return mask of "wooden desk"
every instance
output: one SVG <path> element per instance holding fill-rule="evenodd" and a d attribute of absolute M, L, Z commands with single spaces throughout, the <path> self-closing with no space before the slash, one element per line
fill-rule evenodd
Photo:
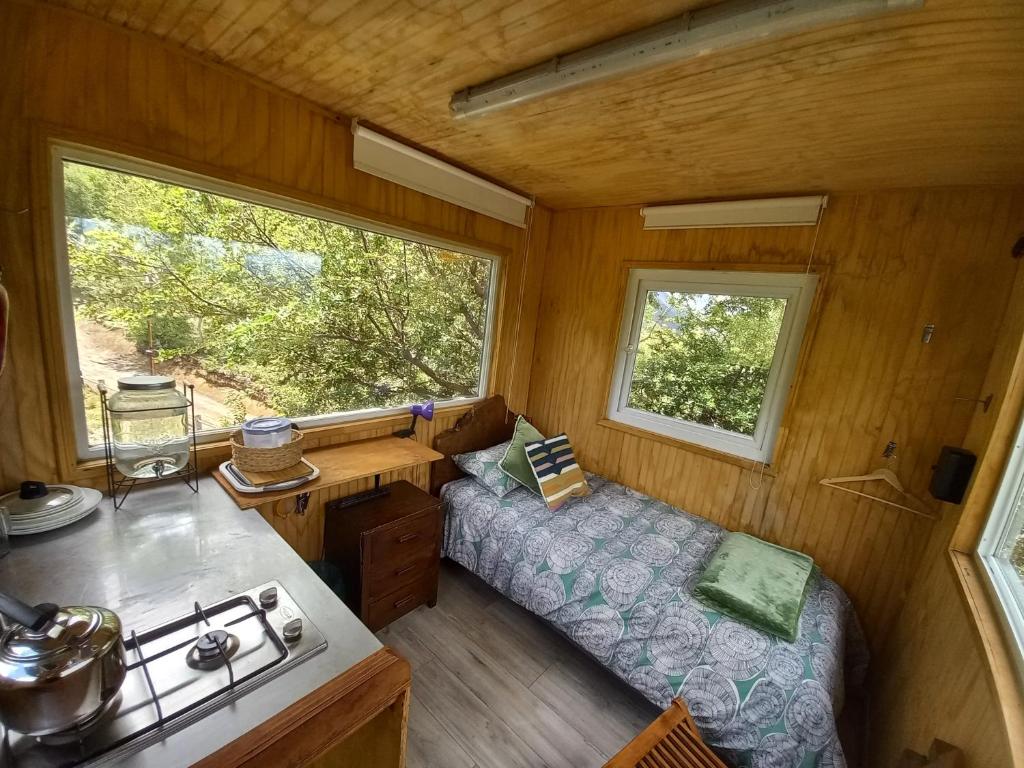
<path fill-rule="evenodd" d="M 326 503 L 366 489 L 370 478 L 385 476 L 385 481 L 406 480 L 425 488 L 429 478 L 422 465 L 442 459 L 442 454 L 413 439 L 393 437 L 389 435 L 310 450 L 303 456 L 321 471 L 317 479 L 291 489 L 257 494 L 244 494 L 236 491 L 217 469 L 213 475 L 241 509 L 256 509 L 293 548 L 304 559 L 309 561 L 322 559 L 324 532 L 324 507 Z"/>
<path fill-rule="evenodd" d="M 240 508 L 248 509 L 311 492 L 375 476 L 442 459 L 443 455 L 412 439 L 382 436 L 308 451 L 302 456 L 320 470 L 320 476 L 314 480 L 294 488 L 257 494 L 240 493 L 224 478 L 218 468 L 213 474 Z"/>

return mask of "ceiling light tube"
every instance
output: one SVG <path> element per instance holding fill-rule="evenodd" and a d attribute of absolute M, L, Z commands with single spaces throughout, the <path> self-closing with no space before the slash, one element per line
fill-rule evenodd
<path fill-rule="evenodd" d="M 519 227 L 526 227 L 527 210 L 533 205 L 532 200 L 369 129 L 353 120 L 353 166 L 357 169 Z"/>
<path fill-rule="evenodd" d="M 451 98 L 450 109 L 455 118 L 477 115 L 586 83 L 628 73 L 653 66 L 709 54 L 730 47 L 769 40 L 813 28 L 845 22 L 888 12 L 920 8 L 925 0 L 726 0 L 715 5 L 692 11 L 653 26 L 551 59 L 538 65 L 456 92 Z"/>
<path fill-rule="evenodd" d="M 811 226 L 817 223 L 821 211 L 827 204 L 828 196 L 804 196 L 767 199 L 647 207 L 641 209 L 645 230 L 664 229 L 801 226 Z"/>

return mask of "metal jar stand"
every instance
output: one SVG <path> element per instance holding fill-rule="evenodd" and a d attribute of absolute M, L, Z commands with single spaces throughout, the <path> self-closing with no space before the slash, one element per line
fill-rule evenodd
<path fill-rule="evenodd" d="M 196 494 L 199 490 L 196 442 L 196 422 L 194 400 L 194 384 L 182 384 L 182 393 L 187 403 L 186 409 L 191 421 L 191 440 L 190 459 L 184 467 L 176 471 L 151 478 L 133 478 L 125 476 L 115 468 L 110 413 L 140 413 L 170 410 L 166 407 L 142 409 L 111 409 L 108 404 L 107 388 L 101 381 L 98 387 L 101 400 L 101 408 L 105 464 L 108 492 L 113 501 L 115 510 L 120 509 L 132 489 L 137 485 L 144 485 L 172 478 L 181 478 Z"/>

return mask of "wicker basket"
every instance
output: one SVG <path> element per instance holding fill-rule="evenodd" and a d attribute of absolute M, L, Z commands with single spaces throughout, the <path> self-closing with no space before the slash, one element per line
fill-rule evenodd
<path fill-rule="evenodd" d="M 256 448 L 244 446 L 242 432 L 233 433 L 230 440 L 232 451 L 232 462 L 239 470 L 257 472 L 270 472 L 285 469 L 298 463 L 302 459 L 303 445 L 303 434 L 297 430 L 293 430 L 291 440 L 288 444 L 274 448 Z"/>

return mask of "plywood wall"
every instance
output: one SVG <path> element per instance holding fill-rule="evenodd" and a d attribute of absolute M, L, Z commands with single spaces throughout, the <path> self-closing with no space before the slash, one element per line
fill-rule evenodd
<path fill-rule="evenodd" d="M 899 444 L 894 470 L 913 491 L 925 497 L 930 465 L 943 444 L 961 444 L 976 407 L 955 397 L 979 397 L 1017 266 L 1009 251 L 1024 224 L 1024 190 L 909 191 L 832 197 L 819 231 L 812 266 L 822 272 L 817 313 L 810 322 L 802 362 L 772 466 L 762 475 L 758 468 L 599 424 L 605 413 L 628 262 L 687 265 L 807 265 L 815 235 L 814 228 L 747 229 L 643 232 L 637 208 L 558 211 L 552 221 L 528 409 L 544 432 L 568 431 L 584 466 L 721 523 L 809 553 L 851 594 L 876 652 L 900 619 L 900 608 L 934 524 L 927 520 L 818 486 L 821 477 L 862 473 L 880 465 L 882 449 L 890 439 Z M 922 329 L 930 322 L 937 326 L 931 344 L 922 344 Z"/>
<path fill-rule="evenodd" d="M 496 251 L 503 259 L 499 325 L 491 388 L 525 405 L 536 307 L 547 213 L 539 210 L 529 258 L 531 269 L 524 272 L 525 231 L 352 170 L 350 122 L 300 99 L 146 37 L 74 13 L 39 5 L 0 0 L 0 126 L 0 268 L 11 297 L 10 366 L 0 381 L 0 491 L 22 480 L 67 478 L 71 455 L 66 393 L 59 385 L 63 352 L 54 309 L 51 252 L 46 240 L 48 217 L 43 143 L 49 134 L 71 138 L 266 189 L 372 219 Z"/>
<path fill-rule="evenodd" d="M 894 766 L 903 749 L 910 748 L 924 754 L 935 737 L 960 746 L 970 767 L 1014 766 L 1006 729 L 1020 726 L 1004 725 L 1004 715 L 993 683 L 997 672 L 987 666 L 980 632 L 962 594 L 963 589 L 952 567 L 948 549 L 955 530 L 964 550 L 973 552 L 979 534 L 977 526 L 963 525 L 962 517 L 986 517 L 999 483 L 1009 448 L 1015 440 L 1020 417 L 1020 392 L 1010 392 L 1012 378 L 1021 376 L 1019 355 L 1024 339 L 1024 272 L 1018 272 L 1005 317 L 994 331 L 997 342 L 983 391 L 995 395 L 990 409 L 976 411 L 963 445 L 979 455 L 979 466 L 963 508 L 946 507 L 944 518 L 933 530 L 897 624 L 892 629 L 876 667 L 870 742 L 873 765 Z M 1019 752 L 1023 733 L 1012 734 Z M 1002 708 L 1014 706 L 1008 697 Z"/>
<path fill-rule="evenodd" d="M 935 530 L 917 567 L 914 581 L 898 621 L 893 623 L 882 654 L 878 655 L 872 677 L 873 684 L 868 745 L 873 761 L 868 765 L 895 766 L 902 751 L 909 748 L 926 755 L 933 739 L 941 739 L 962 748 L 969 768 L 1008 768 L 1013 767 L 1002 717 L 973 621 L 960 594 L 961 588 L 950 565 L 947 548 L 956 517 L 953 512 Z"/>

